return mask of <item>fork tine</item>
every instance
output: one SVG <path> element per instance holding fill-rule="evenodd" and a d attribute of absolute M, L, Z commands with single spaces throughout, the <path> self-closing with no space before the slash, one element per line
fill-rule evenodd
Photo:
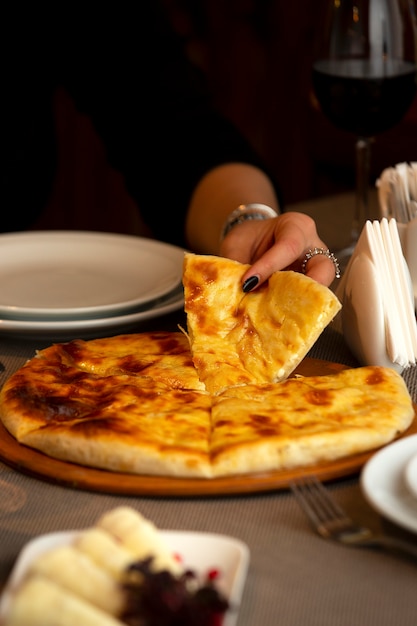
<path fill-rule="evenodd" d="M 290 487 L 300 506 L 304 511 L 312 524 L 315 528 L 320 525 L 321 521 L 317 515 L 313 497 L 312 496 L 311 491 L 309 487 L 305 482 L 300 480 L 295 483 L 294 482 L 290 483 Z"/>
<path fill-rule="evenodd" d="M 329 492 L 326 488 L 316 477 L 312 477 L 311 484 L 313 489 L 317 497 L 317 501 L 320 501 L 323 507 L 325 508 L 327 515 L 333 518 L 337 517 L 345 519 L 347 517 L 345 513 L 342 509 L 332 497 Z"/>
<path fill-rule="evenodd" d="M 347 516 L 338 504 L 332 498 L 322 483 L 314 476 L 302 479 L 291 484 L 290 486 L 298 502 L 316 529 L 322 528 L 325 523 L 329 521 L 348 521 Z"/>
<path fill-rule="evenodd" d="M 315 530 L 321 537 L 334 540 L 347 546 L 384 548 L 417 558 L 416 546 L 406 541 L 391 536 L 376 534 L 369 528 L 354 523 L 332 497 L 326 488 L 315 476 L 302 478 L 289 484 L 290 487 L 298 502 L 312 524 Z"/>

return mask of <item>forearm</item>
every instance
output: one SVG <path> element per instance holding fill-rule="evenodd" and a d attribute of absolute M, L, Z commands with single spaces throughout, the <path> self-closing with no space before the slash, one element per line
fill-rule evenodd
<path fill-rule="evenodd" d="M 279 204 L 273 184 L 263 171 L 252 165 L 241 163 L 234 163 L 219 166 L 208 172 L 198 184 L 192 195 L 186 221 L 186 237 L 188 245 L 194 252 L 213 254 L 219 253 L 220 234 L 224 223 L 229 214 L 241 204 L 258 203 L 266 204 L 279 212 Z"/>

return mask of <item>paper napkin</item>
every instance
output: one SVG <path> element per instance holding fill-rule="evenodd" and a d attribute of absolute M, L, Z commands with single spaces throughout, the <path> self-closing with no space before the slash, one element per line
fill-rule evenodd
<path fill-rule="evenodd" d="M 384 218 L 380 221 L 366 222 L 338 289 L 337 294 L 343 305 L 341 313 L 343 332 L 347 343 L 355 356 L 363 365 L 380 365 L 392 367 L 398 371 L 416 364 L 417 356 L 417 328 L 414 305 L 414 298 L 409 269 L 404 258 L 396 220 Z"/>

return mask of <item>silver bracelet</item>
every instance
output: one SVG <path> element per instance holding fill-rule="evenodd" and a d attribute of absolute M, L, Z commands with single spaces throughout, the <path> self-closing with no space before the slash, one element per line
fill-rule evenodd
<path fill-rule="evenodd" d="M 320 255 L 324 256 L 330 260 L 334 264 L 335 275 L 336 279 L 339 279 L 341 275 L 340 267 L 337 259 L 334 254 L 327 249 L 316 247 L 308 250 L 303 260 L 301 268 L 301 271 L 304 275 L 306 272 L 306 267 L 309 260 L 315 256 Z"/>
<path fill-rule="evenodd" d="M 251 204 L 243 204 L 237 207 L 227 218 L 221 230 L 221 242 L 233 227 L 248 220 L 264 220 L 274 218 L 278 215 L 276 211 L 267 205 L 259 203 L 253 203 Z"/>

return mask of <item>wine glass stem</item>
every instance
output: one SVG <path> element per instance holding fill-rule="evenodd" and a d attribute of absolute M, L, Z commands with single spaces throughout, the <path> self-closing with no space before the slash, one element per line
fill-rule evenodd
<path fill-rule="evenodd" d="M 357 241 L 363 227 L 370 216 L 368 195 L 369 189 L 370 165 L 371 139 L 366 137 L 359 137 L 356 142 L 356 200 L 355 215 L 353 225 L 352 240 Z"/>

